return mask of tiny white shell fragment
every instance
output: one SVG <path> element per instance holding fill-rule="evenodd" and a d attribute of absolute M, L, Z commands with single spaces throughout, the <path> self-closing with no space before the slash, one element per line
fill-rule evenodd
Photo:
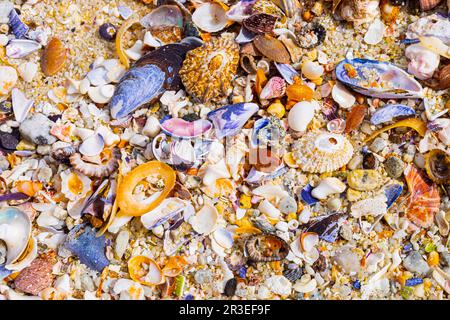
<path fill-rule="evenodd" d="M 314 279 L 303 281 L 299 280 L 293 285 L 293 289 L 297 292 L 304 293 L 309 293 L 315 290 L 317 286 L 317 282 L 315 278 L 312 278 Z"/>
<path fill-rule="evenodd" d="M 217 228 L 212 234 L 213 239 L 222 247 L 226 249 L 230 249 L 233 245 L 233 240 L 231 232 L 224 228 Z"/>
<path fill-rule="evenodd" d="M 90 129 L 79 127 L 75 127 L 74 131 L 73 132 L 74 135 L 80 137 L 83 141 L 92 136 L 96 132 Z"/>
<path fill-rule="evenodd" d="M 346 187 L 346 185 L 341 181 L 337 178 L 333 177 L 327 177 L 320 181 L 319 185 L 312 190 L 311 195 L 315 198 L 322 200 L 327 198 L 329 195 L 337 193 L 341 193 L 345 191 Z"/>
<path fill-rule="evenodd" d="M 38 69 L 38 65 L 36 63 L 32 62 L 25 62 L 20 65 L 19 64 L 18 70 L 19 74 L 26 82 L 31 83 L 34 78 L 36 74 Z"/>
<path fill-rule="evenodd" d="M 332 97 L 334 101 L 338 103 L 341 108 L 347 109 L 351 107 L 355 103 L 356 99 L 342 84 L 338 82 L 333 86 L 332 93 Z"/>
<path fill-rule="evenodd" d="M 27 116 L 29 111 L 33 105 L 34 101 L 27 99 L 23 92 L 16 88 L 15 87 L 12 91 L 11 95 L 12 99 L 12 106 L 14 114 L 16 121 L 20 122 L 24 121 Z"/>
<path fill-rule="evenodd" d="M 371 24 L 368 29 L 364 37 L 364 41 L 368 44 L 373 45 L 380 43 L 382 40 L 384 35 L 385 29 L 386 28 L 383 22 L 379 19 L 375 19 Z"/>
<path fill-rule="evenodd" d="M 386 197 L 383 193 L 379 195 L 371 198 L 361 200 L 355 203 L 351 207 L 351 215 L 356 218 L 358 218 L 369 215 L 374 216 L 374 217 L 386 214 L 387 210 Z"/>
<path fill-rule="evenodd" d="M 81 144 L 79 148 L 79 152 L 84 155 L 87 156 L 91 157 L 99 155 L 104 148 L 104 141 L 103 137 L 99 134 L 97 133 L 88 138 Z"/>
<path fill-rule="evenodd" d="M 204 185 L 208 186 L 212 186 L 215 182 L 217 179 L 224 178 L 230 178 L 231 176 L 227 167 L 224 159 L 221 159 L 220 161 L 215 164 L 209 165 L 206 169 L 205 174 L 203 178 L 203 181 Z"/>
<path fill-rule="evenodd" d="M 83 78 L 85 79 L 81 80 L 79 88 L 81 94 L 86 94 L 88 91 L 90 87 L 90 82 L 88 78 Z"/>
<path fill-rule="evenodd" d="M 91 69 L 93 70 L 89 71 L 86 77 L 89 79 L 91 85 L 94 86 L 102 86 L 106 84 L 107 84 L 106 75 L 107 75 L 107 71 L 105 68 L 99 67 L 100 68 Z"/>
<path fill-rule="evenodd" d="M 298 219 L 301 224 L 304 224 L 308 223 L 312 213 L 311 212 L 309 208 L 310 207 L 305 207 L 301 212 L 298 217 Z"/>
<path fill-rule="evenodd" d="M 102 125 L 97 128 L 96 133 L 100 134 L 103 138 L 106 146 L 111 146 L 116 144 L 120 142 L 120 138 L 119 135 L 115 134 L 111 129 L 105 126 Z"/>
<path fill-rule="evenodd" d="M 219 214 L 218 214 L 217 210 L 213 205 L 205 204 L 198 212 L 189 219 L 189 222 L 194 230 L 198 233 L 203 234 L 210 234 L 216 227 Z"/>
<path fill-rule="evenodd" d="M 272 293 L 285 296 L 290 294 L 292 289 L 292 283 L 285 277 L 281 275 L 275 275 L 270 277 L 265 280 L 265 284 L 267 287 Z"/>
<path fill-rule="evenodd" d="M 143 40 L 144 45 L 145 45 L 156 48 L 162 46 L 163 44 L 161 41 L 153 36 L 150 31 L 147 31 L 144 36 L 144 42 Z"/>
<path fill-rule="evenodd" d="M 309 252 L 315 248 L 318 244 L 319 242 L 319 238 L 318 234 L 310 232 L 303 234 L 301 238 L 301 243 L 303 251 L 308 252 Z"/>
<path fill-rule="evenodd" d="M 157 135 L 158 135 L 161 129 L 158 119 L 155 116 L 151 115 L 147 118 L 144 128 L 142 129 L 142 133 L 147 136 L 151 138 L 153 138 Z"/>
<path fill-rule="evenodd" d="M 319 63 L 308 60 L 302 64 L 302 68 L 301 70 L 303 75 L 310 80 L 315 80 L 319 78 L 323 75 L 324 71 L 324 67 L 319 64 Z"/>
<path fill-rule="evenodd" d="M 259 204 L 258 209 L 264 214 L 274 219 L 276 219 L 280 217 L 281 213 L 275 206 L 271 204 L 268 200 L 264 199 Z"/>
<path fill-rule="evenodd" d="M 90 87 L 88 90 L 88 94 L 92 101 L 99 104 L 105 104 L 109 102 L 112 97 L 114 90 L 114 86 L 112 85 L 105 85 L 101 87 Z"/>
<path fill-rule="evenodd" d="M 0 47 L 5 47 L 9 41 L 9 40 L 8 36 L 4 34 L 0 34 Z"/>
<path fill-rule="evenodd" d="M 137 40 L 135 44 L 129 49 L 125 50 L 126 55 L 132 60 L 136 60 L 135 61 L 141 58 L 142 57 L 142 53 L 143 43 L 141 40 Z"/>
<path fill-rule="evenodd" d="M 270 201 L 271 201 L 284 198 L 290 195 L 289 194 L 289 193 L 283 189 L 280 185 L 267 184 L 262 186 L 258 187 L 253 190 L 252 191 L 253 194 L 264 198 Z"/>

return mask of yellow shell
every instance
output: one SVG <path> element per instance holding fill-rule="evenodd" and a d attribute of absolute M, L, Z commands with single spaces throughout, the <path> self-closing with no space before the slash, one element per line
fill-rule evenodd
<path fill-rule="evenodd" d="M 188 93 L 202 102 L 209 102 L 207 101 L 219 102 L 231 93 L 231 82 L 236 73 L 239 61 L 239 47 L 237 43 L 230 39 L 222 38 L 215 38 L 200 47 L 190 51 L 188 53 L 179 74 L 184 85 Z"/>
<path fill-rule="evenodd" d="M 165 278 L 163 273 L 161 269 L 157 263 L 152 259 L 146 256 L 135 256 L 128 261 L 128 269 L 131 279 L 141 284 L 149 286 L 153 285 L 157 285 L 165 282 Z"/>
<path fill-rule="evenodd" d="M 325 132 L 310 132 L 301 137 L 293 146 L 292 154 L 296 162 L 303 171 L 314 173 L 319 173 L 332 172 L 347 164 L 351 159 L 353 155 L 353 147 L 347 138 L 342 135 Z"/>

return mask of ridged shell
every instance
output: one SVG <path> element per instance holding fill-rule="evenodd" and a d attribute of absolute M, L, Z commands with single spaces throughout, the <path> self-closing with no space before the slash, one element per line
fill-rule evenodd
<path fill-rule="evenodd" d="M 215 38 L 200 47 L 190 51 L 187 55 L 179 74 L 183 84 L 190 95 L 203 102 L 213 101 L 214 102 L 219 102 L 228 96 L 231 92 L 231 82 L 236 73 L 239 62 L 239 47 L 237 43 L 232 40 L 223 38 Z"/>
<path fill-rule="evenodd" d="M 353 147 L 347 138 L 342 135 L 330 133 L 318 132 L 319 133 L 310 132 L 301 137 L 295 144 L 293 148 L 293 156 L 297 163 L 303 171 L 314 173 L 318 173 L 331 172 L 335 171 L 348 163 L 352 157 L 353 153 Z"/>
<path fill-rule="evenodd" d="M 41 60 L 41 66 L 42 70 L 46 76 L 50 76 L 54 75 L 60 71 L 64 66 L 67 59 L 67 50 L 62 42 L 57 38 L 52 38 L 49 42 L 44 50 Z"/>
<path fill-rule="evenodd" d="M 263 262 L 278 261 L 282 260 L 286 257 L 289 252 L 289 246 L 284 240 L 277 236 L 270 234 L 260 234 L 250 237 L 245 243 L 245 253 L 249 258 L 251 260 L 255 262 Z"/>
<path fill-rule="evenodd" d="M 266 57 L 276 62 L 285 64 L 289 64 L 291 60 L 290 55 L 283 43 L 277 39 L 266 34 L 262 35 L 259 35 L 254 38 L 253 43 L 258 50 Z"/>

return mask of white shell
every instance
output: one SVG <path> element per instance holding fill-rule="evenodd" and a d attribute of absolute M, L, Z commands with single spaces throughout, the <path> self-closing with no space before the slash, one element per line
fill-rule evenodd
<path fill-rule="evenodd" d="M 292 287 L 292 283 L 285 277 L 281 275 L 273 275 L 265 280 L 265 286 L 273 293 L 279 295 L 283 295 L 285 296 L 291 294 Z"/>
<path fill-rule="evenodd" d="M 95 134 L 83 141 L 79 148 L 79 152 L 83 155 L 91 157 L 99 155 L 104 148 L 105 144 L 103 138 L 99 133 Z"/>
<path fill-rule="evenodd" d="M 341 193 L 345 191 L 346 187 L 346 185 L 341 181 L 337 178 L 333 177 L 328 177 L 320 181 L 319 185 L 312 190 L 311 195 L 316 198 L 321 200 L 326 199 L 329 195 L 337 193 Z"/>
<path fill-rule="evenodd" d="M 197 8 L 192 15 L 192 20 L 197 27 L 204 31 L 209 32 L 217 32 L 221 30 L 227 26 L 228 20 L 226 15 L 226 11 L 222 7 L 222 6 L 216 3 L 204 3 Z"/>
<path fill-rule="evenodd" d="M 380 43 L 382 40 L 384 35 L 385 29 L 386 28 L 383 22 L 379 19 L 375 19 L 370 25 L 364 37 L 364 41 L 368 44 L 373 45 Z"/>
<path fill-rule="evenodd" d="M 14 88 L 11 93 L 12 102 L 12 106 L 14 114 L 16 121 L 20 122 L 24 121 L 27 116 L 29 111 L 33 105 L 35 101 L 27 99 L 23 92 L 16 88 Z"/>
<path fill-rule="evenodd" d="M 224 228 L 218 228 L 213 232 L 212 236 L 215 241 L 222 247 L 226 249 L 230 249 L 233 245 L 233 238 L 231 232 Z"/>
<path fill-rule="evenodd" d="M 319 238 L 318 234 L 314 233 L 310 232 L 312 233 L 307 233 L 302 237 L 300 238 L 303 251 L 308 252 L 312 251 L 318 244 L 319 242 Z"/>
<path fill-rule="evenodd" d="M 180 199 L 171 197 L 173 198 L 167 198 L 163 200 L 163 202 L 154 209 L 147 213 L 141 216 L 141 221 L 145 228 L 149 229 L 153 229 L 157 223 L 158 224 L 166 218 L 169 218 L 177 213 L 180 213 L 186 208 L 187 204 L 186 202 Z"/>
<path fill-rule="evenodd" d="M 4 207 L 0 212 L 0 239 L 3 240 L 6 245 L 7 250 L 6 259 L 6 264 L 8 265 L 15 262 L 21 255 L 27 247 L 31 233 L 32 225 L 28 215 L 19 209 L 11 207 Z"/>
<path fill-rule="evenodd" d="M 20 59 L 25 57 L 38 50 L 42 46 L 37 42 L 32 40 L 24 39 L 12 39 L 6 47 L 6 55 L 10 58 L 16 59 Z"/>
<path fill-rule="evenodd" d="M 214 238 L 211 238 L 211 248 L 218 256 L 223 258 L 226 257 L 226 253 L 225 251 L 226 249 L 219 244 L 217 242 Z"/>
<path fill-rule="evenodd" d="M 427 49 L 420 44 L 413 44 L 408 47 L 405 51 L 405 55 L 410 61 L 408 65 L 408 72 L 413 75 L 419 79 L 424 80 L 431 78 L 434 72 L 438 67 L 440 62 L 440 58 L 439 54 Z"/>
<path fill-rule="evenodd" d="M 312 214 L 308 206 L 306 206 L 301 212 L 298 217 L 299 222 L 302 224 L 304 224 L 308 223 Z"/>
<path fill-rule="evenodd" d="M 219 215 L 217 209 L 213 206 L 209 204 L 205 204 L 198 212 L 189 219 L 189 223 L 190 223 L 192 227 L 197 233 L 206 235 L 210 233 L 215 230 L 217 223 Z"/>
<path fill-rule="evenodd" d="M 120 299 L 143 300 L 145 299 L 143 286 L 137 282 L 127 279 L 121 278 L 115 282 L 113 289 L 114 293 L 119 295 L 120 293 Z"/>
<path fill-rule="evenodd" d="M 260 196 L 270 201 L 281 199 L 286 197 L 290 194 L 286 191 L 279 185 L 278 185 L 267 184 L 256 188 L 251 192 L 255 195 Z"/>
<path fill-rule="evenodd" d="M 0 1 L 0 24 L 7 24 L 9 21 L 9 15 L 11 11 L 12 9 L 13 11 L 14 7 L 13 1 Z"/>
<path fill-rule="evenodd" d="M 88 90 L 88 94 L 92 101 L 99 104 L 104 104 L 108 103 L 111 99 L 113 95 L 115 86 L 108 84 L 100 87 L 90 87 Z"/>
<path fill-rule="evenodd" d="M 311 80 L 315 80 L 319 78 L 323 75 L 324 71 L 324 67 L 319 64 L 319 63 L 308 60 L 302 64 L 302 74 L 307 78 Z"/>
<path fill-rule="evenodd" d="M 221 159 L 220 161 L 215 164 L 209 165 L 207 167 L 204 175 L 203 180 L 204 185 L 209 186 L 213 186 L 216 180 L 222 178 L 230 178 L 231 176 L 227 167 L 224 159 Z"/>
<path fill-rule="evenodd" d="M 376 217 L 382 215 L 386 214 L 387 211 L 386 196 L 383 194 L 378 195 L 378 196 L 371 198 L 361 200 L 355 203 L 351 207 L 351 215 L 356 218 L 358 218 L 369 215 Z"/>
<path fill-rule="evenodd" d="M 86 196 L 91 189 L 91 180 L 86 176 L 78 172 L 73 172 L 69 169 L 65 170 L 60 173 L 61 181 L 61 191 L 67 199 L 74 201 L 78 200 Z M 78 194 L 73 193 L 69 186 L 69 179 L 79 179 L 82 185 L 82 188 Z M 76 177 L 72 176 L 75 175 Z"/>
<path fill-rule="evenodd" d="M 0 95 L 7 95 L 14 87 L 18 79 L 18 77 L 17 73 L 15 69 L 9 66 L 0 66 Z"/>
<path fill-rule="evenodd" d="M 161 129 L 160 126 L 158 119 L 154 116 L 150 115 L 151 116 L 148 116 L 146 123 L 143 129 L 142 128 L 142 133 L 147 136 L 153 138 L 159 133 Z"/>
<path fill-rule="evenodd" d="M 264 214 L 270 217 L 271 218 L 276 219 L 280 217 L 281 213 L 272 203 L 265 199 L 259 203 L 258 209 Z"/>
<path fill-rule="evenodd" d="M 450 294 L 450 275 L 446 273 L 438 267 L 435 267 L 433 270 L 432 275 L 435 280 L 444 290 L 447 294 Z"/>
<path fill-rule="evenodd" d="M 18 66 L 18 71 L 20 75 L 26 82 L 31 83 L 34 78 L 36 74 L 38 69 L 38 65 L 36 63 L 32 62 L 25 62 Z"/>
<path fill-rule="evenodd" d="M 150 31 L 147 31 L 144 36 L 144 40 L 143 43 L 148 46 L 156 48 L 162 46 L 163 44 L 161 41 L 153 36 Z"/>
<path fill-rule="evenodd" d="M 125 50 L 126 55 L 132 60 L 138 60 L 142 57 L 142 53 L 143 43 L 141 40 L 137 40 L 133 46 L 129 49 Z"/>
<path fill-rule="evenodd" d="M 297 281 L 293 286 L 293 288 L 296 292 L 305 293 L 309 293 L 315 290 L 317 286 L 317 282 L 315 278 L 310 279 L 306 278 L 306 279 L 302 281 L 303 277 L 302 279 Z"/>
<path fill-rule="evenodd" d="M 355 103 L 356 99 L 345 87 L 345 86 L 338 82 L 333 86 L 332 91 L 332 97 L 334 101 L 338 103 L 341 108 L 347 109 L 351 107 Z"/>
<path fill-rule="evenodd" d="M 106 80 L 107 70 L 106 69 L 102 67 L 98 67 L 89 71 L 86 76 L 92 86 L 102 86 L 106 84 L 107 84 L 107 78 Z"/>
<path fill-rule="evenodd" d="M 97 128 L 96 133 L 100 134 L 103 137 L 105 145 L 107 146 L 111 146 L 116 144 L 120 142 L 120 138 L 119 135 L 116 134 L 108 127 L 102 125 Z"/>
<path fill-rule="evenodd" d="M 295 104 L 289 112 L 288 119 L 289 127 L 294 130 L 300 132 L 305 132 L 309 124 L 312 120 L 314 116 L 315 112 L 319 106 L 317 102 L 315 101 L 310 102 L 306 101 L 302 101 Z"/>
<path fill-rule="evenodd" d="M 79 127 L 75 127 L 74 131 L 73 129 L 73 134 L 78 137 L 80 137 L 83 141 L 87 139 L 96 133 L 93 130 L 85 128 Z"/>
<path fill-rule="evenodd" d="M 32 235 L 28 244 L 31 248 L 26 256 L 19 260 L 11 264 L 6 265 L 5 268 L 12 271 L 19 271 L 29 266 L 38 255 L 38 246 L 36 238 L 35 239 Z"/>

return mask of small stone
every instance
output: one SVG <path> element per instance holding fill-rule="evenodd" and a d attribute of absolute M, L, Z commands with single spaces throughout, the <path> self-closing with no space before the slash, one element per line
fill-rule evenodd
<path fill-rule="evenodd" d="M 194 278 L 195 282 L 200 285 L 203 284 L 212 282 L 213 278 L 211 271 L 207 269 L 202 269 L 204 270 L 199 270 L 195 273 Z"/>
<path fill-rule="evenodd" d="M 376 189 L 380 185 L 381 178 L 378 172 L 374 170 L 354 170 L 349 173 L 347 177 L 347 182 L 351 188 L 360 191 L 367 191 Z"/>
<path fill-rule="evenodd" d="M 27 119 L 22 122 L 19 128 L 20 133 L 25 139 L 38 145 L 47 145 L 56 142 L 56 138 L 54 136 L 50 135 L 50 131 L 54 123 L 41 113 L 34 113 L 31 117 Z"/>
<path fill-rule="evenodd" d="M 374 154 L 375 153 L 368 152 L 364 154 L 363 158 L 363 162 L 362 164 L 364 169 L 375 169 L 378 167 L 379 163 L 379 161 Z"/>
<path fill-rule="evenodd" d="M 22 291 L 33 295 L 37 295 L 43 290 L 47 288 L 52 286 L 53 279 L 52 270 L 55 260 L 54 254 L 47 254 L 43 256 L 36 258 L 30 265 L 30 266 L 22 270 L 14 282 L 16 288 Z"/>
<path fill-rule="evenodd" d="M 231 279 L 226 282 L 226 284 L 224 290 L 224 294 L 229 297 L 230 297 L 234 296 L 236 291 L 237 285 L 237 280 L 234 278 Z"/>
<path fill-rule="evenodd" d="M 419 168 L 424 169 L 425 165 L 425 159 L 424 155 L 420 153 L 416 153 L 414 157 L 414 164 Z"/>
<path fill-rule="evenodd" d="M 423 257 L 421 256 L 419 252 L 415 251 L 412 251 L 403 261 L 403 265 L 408 271 L 419 274 L 420 275 L 426 275 L 429 271 L 430 269 L 427 263 Z"/>
<path fill-rule="evenodd" d="M 391 156 L 384 162 L 384 166 L 387 174 L 392 178 L 396 179 L 400 178 L 403 173 L 405 165 L 403 161 L 399 158 L 395 156 Z"/>
<path fill-rule="evenodd" d="M 347 168 L 350 170 L 354 170 L 358 168 L 362 165 L 363 160 L 363 156 L 359 154 L 355 156 L 354 156 L 347 165 Z"/>
<path fill-rule="evenodd" d="M 379 137 L 375 139 L 370 146 L 369 149 L 374 152 L 377 153 L 381 152 L 383 149 L 387 147 L 388 143 L 387 141 Z"/>
<path fill-rule="evenodd" d="M 289 196 L 287 196 L 280 201 L 279 208 L 280 211 L 285 214 L 288 214 L 292 212 L 297 212 L 297 203 L 293 197 Z"/>

